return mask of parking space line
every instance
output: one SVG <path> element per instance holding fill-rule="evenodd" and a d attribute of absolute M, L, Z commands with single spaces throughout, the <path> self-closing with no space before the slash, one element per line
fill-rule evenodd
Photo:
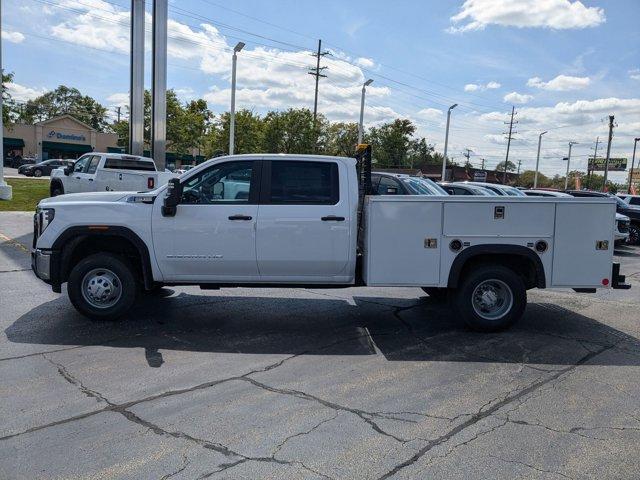
<path fill-rule="evenodd" d="M 8 244 L 21 250 L 26 253 L 29 253 L 30 249 L 26 246 L 16 240 L 9 237 L 1 233 L 0 234 L 0 241 L 6 242 Z"/>

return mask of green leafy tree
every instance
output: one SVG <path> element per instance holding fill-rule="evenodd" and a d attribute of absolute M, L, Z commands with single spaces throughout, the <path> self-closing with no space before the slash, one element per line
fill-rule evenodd
<path fill-rule="evenodd" d="M 318 115 L 317 122 L 314 124 L 312 111 L 305 109 L 291 109 L 280 112 L 269 112 L 264 119 L 263 151 L 269 153 L 313 153 L 316 149 L 323 150 L 326 142 L 326 121 L 322 115 Z"/>
<path fill-rule="evenodd" d="M 264 123 L 261 117 L 249 109 L 244 109 L 236 112 L 235 119 L 234 152 L 238 154 L 253 153 L 257 153 L 262 151 Z M 230 122 L 230 112 L 224 112 L 218 116 L 211 128 L 209 130 L 204 141 L 205 146 L 204 151 L 206 156 L 210 157 L 222 152 L 229 152 Z"/>
<path fill-rule="evenodd" d="M 535 171 L 531 170 L 524 170 L 519 176 L 516 182 L 516 185 L 528 188 L 532 188 L 534 183 L 535 175 Z M 551 187 L 552 181 L 550 178 L 539 172 L 537 186 L 539 187 L 546 188 Z"/>
<path fill-rule="evenodd" d="M 20 119 L 26 123 L 33 123 L 46 120 L 61 115 L 68 114 L 97 130 L 103 132 L 108 129 L 107 109 L 94 99 L 81 93 L 78 89 L 61 85 L 55 89 L 27 102 L 20 114 Z"/>
<path fill-rule="evenodd" d="M 415 132 L 416 128 L 410 120 L 406 119 L 397 119 L 379 126 L 371 128 L 367 136 L 369 141 L 372 145 L 373 152 L 373 156 L 378 166 L 391 168 L 408 166 L 407 162 L 407 158 L 411 143 L 411 137 Z"/>
<path fill-rule="evenodd" d="M 2 114 L 3 124 L 6 126 L 10 126 L 14 119 L 15 115 L 15 106 L 12 98 L 8 90 L 7 85 L 12 82 L 14 77 L 12 73 L 8 73 L 6 74 L 2 74 L 1 83 L 1 92 L 3 101 L 2 108 Z"/>
<path fill-rule="evenodd" d="M 327 131 L 327 140 L 324 152 L 329 155 L 342 156 L 351 156 L 354 154 L 358 138 L 358 124 L 354 122 L 337 122 L 329 124 Z"/>
<path fill-rule="evenodd" d="M 517 168 L 515 164 L 509 160 L 507 160 L 506 163 L 506 169 L 508 172 L 512 172 L 516 171 L 516 167 Z M 496 171 L 500 172 L 504 172 L 505 170 L 505 161 L 501 161 L 496 167 Z"/>
<path fill-rule="evenodd" d="M 421 139 L 411 140 L 409 145 L 409 149 L 407 153 L 408 163 L 412 168 L 421 169 L 428 165 L 442 164 L 443 156 L 435 151 L 434 145 L 427 143 L 426 138 L 419 138 Z"/>

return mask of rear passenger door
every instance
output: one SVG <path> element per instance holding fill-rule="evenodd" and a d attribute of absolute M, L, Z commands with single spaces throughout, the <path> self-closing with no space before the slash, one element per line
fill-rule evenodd
<path fill-rule="evenodd" d="M 259 273 L 262 281 L 286 280 L 293 282 L 320 282 L 342 281 L 334 277 L 349 275 L 348 268 L 351 250 L 350 245 L 351 219 L 346 168 L 342 163 L 326 160 L 293 161 L 285 160 L 264 161 L 256 237 L 256 248 Z"/>

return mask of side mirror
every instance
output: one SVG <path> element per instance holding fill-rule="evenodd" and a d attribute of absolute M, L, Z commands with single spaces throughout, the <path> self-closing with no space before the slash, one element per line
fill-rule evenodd
<path fill-rule="evenodd" d="M 182 184 L 178 178 L 171 178 L 168 183 L 168 187 L 163 201 L 162 212 L 162 216 L 175 216 L 177 209 L 177 205 L 179 204 L 182 197 Z"/>
<path fill-rule="evenodd" d="M 65 175 L 68 176 L 73 172 L 74 168 L 74 166 L 65 166 L 63 170 Z"/>

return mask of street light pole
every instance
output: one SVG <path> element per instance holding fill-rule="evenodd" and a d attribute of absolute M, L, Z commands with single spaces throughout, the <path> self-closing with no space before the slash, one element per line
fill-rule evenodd
<path fill-rule="evenodd" d="M 533 188 L 536 189 L 538 180 L 539 164 L 540 157 L 541 145 L 542 136 L 549 132 L 545 131 L 541 133 L 540 132 L 539 137 L 536 165 Z"/>
<path fill-rule="evenodd" d="M 454 108 L 458 106 L 458 104 L 454 104 L 449 107 L 447 114 L 446 130 L 445 135 L 445 140 L 443 160 L 442 171 L 442 176 L 441 180 L 445 182 L 446 168 L 447 158 L 448 142 L 450 122 L 451 112 Z"/>
<path fill-rule="evenodd" d="M 564 189 L 567 190 L 568 186 L 568 179 L 570 168 L 570 164 L 571 156 L 572 146 L 578 144 L 578 142 L 574 142 L 570 141 L 569 144 L 569 150 L 567 160 L 567 167 L 565 179 L 565 185 Z"/>
<path fill-rule="evenodd" d="M 631 188 L 633 176 L 634 166 L 635 168 L 635 163 L 636 147 L 639 140 L 640 142 L 640 137 L 634 139 L 634 145 L 632 159 L 632 163 L 630 172 L 629 177 L 628 193 L 630 194 L 631 192 Z"/>
<path fill-rule="evenodd" d="M 367 79 L 362 86 L 361 99 L 360 118 L 359 122 L 358 135 L 358 144 L 361 144 L 363 140 L 364 130 L 363 124 L 364 116 L 365 95 L 366 91 L 366 87 L 372 83 L 374 79 Z"/>
<path fill-rule="evenodd" d="M 2 29 L 0 24 L 0 200 L 12 200 L 12 187 L 5 182 L 4 177 L 4 160 L 3 117 L 2 112 L 3 114 L 2 83 L 2 77 L 3 71 L 2 60 L 1 31 Z M 0 19 L 2 19 L 1 10 L 1 0 L 0 1 Z"/>
<path fill-rule="evenodd" d="M 245 43 L 239 41 L 233 50 L 232 63 L 232 75 L 231 96 L 230 119 L 229 148 L 229 155 L 234 155 L 235 131 L 235 104 L 236 82 L 237 53 L 241 51 L 244 47 Z"/>

